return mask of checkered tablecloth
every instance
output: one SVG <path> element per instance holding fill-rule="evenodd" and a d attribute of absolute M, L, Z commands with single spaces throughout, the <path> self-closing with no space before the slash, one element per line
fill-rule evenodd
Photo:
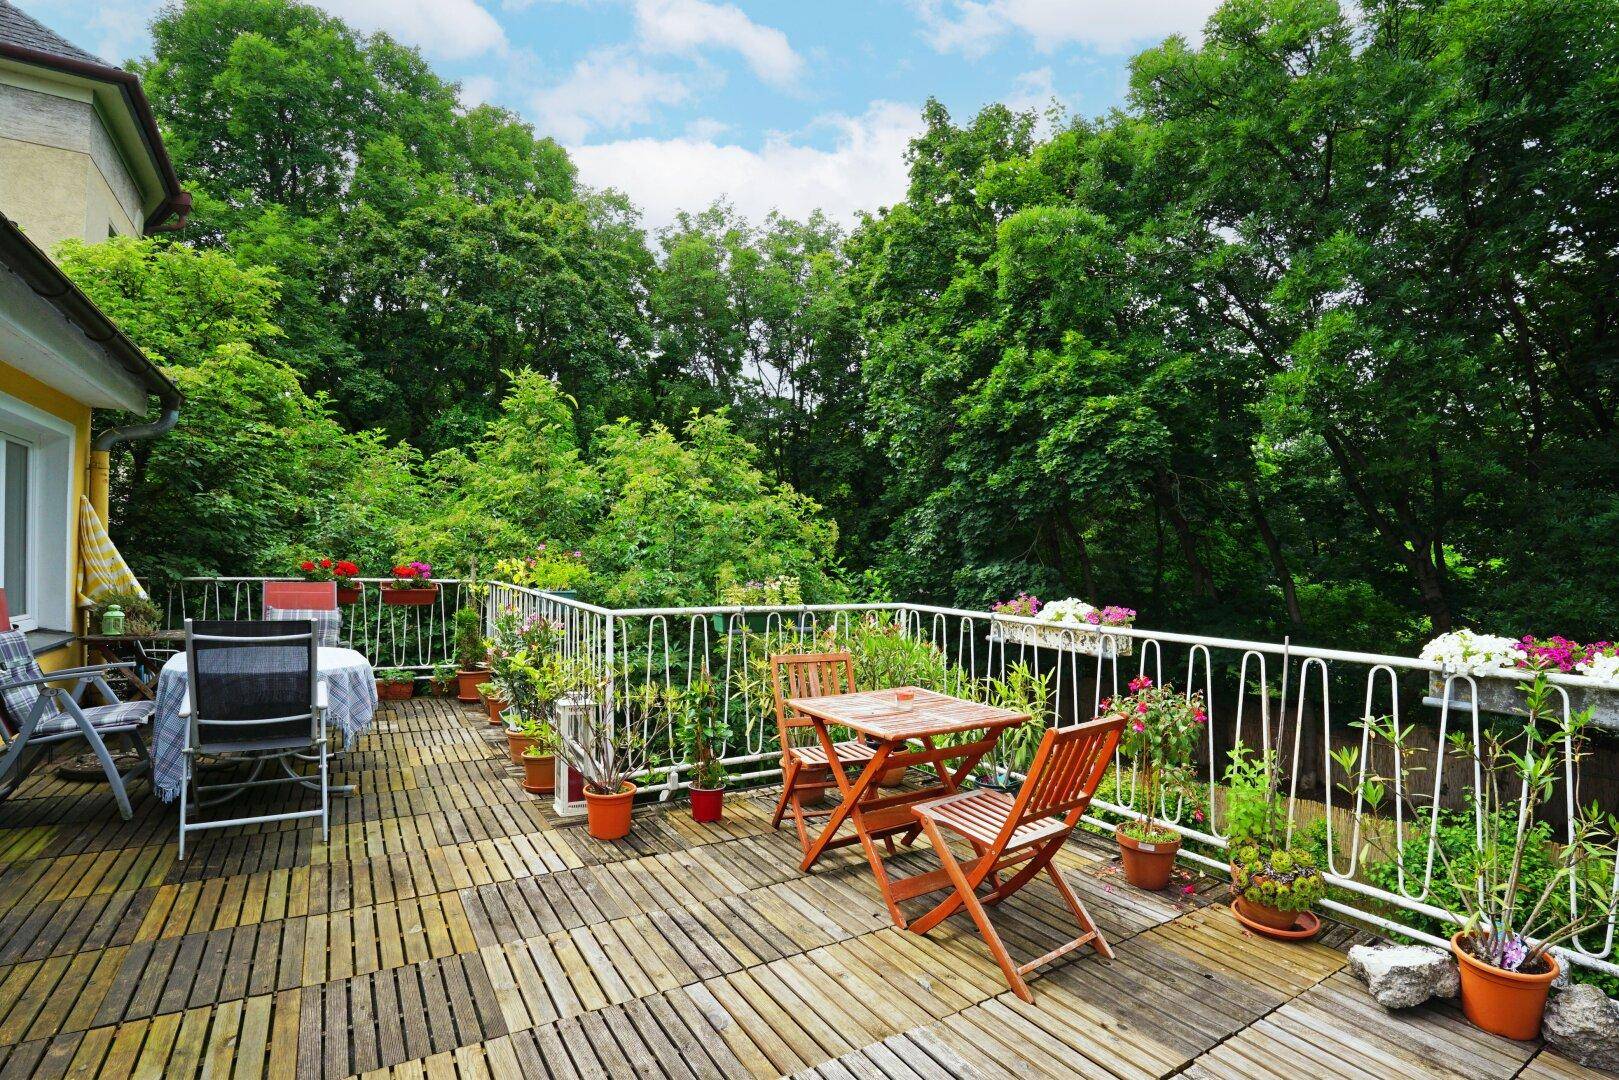
<path fill-rule="evenodd" d="M 160 673 L 151 733 L 152 783 L 160 798 L 168 802 L 178 796 L 182 782 L 182 751 L 185 729 L 179 710 L 188 686 L 187 658 L 183 651 L 166 661 Z M 318 651 L 319 676 L 328 686 L 327 724 L 344 732 L 345 740 L 353 740 L 370 728 L 377 703 L 374 672 L 365 657 L 352 649 L 321 647 Z"/>

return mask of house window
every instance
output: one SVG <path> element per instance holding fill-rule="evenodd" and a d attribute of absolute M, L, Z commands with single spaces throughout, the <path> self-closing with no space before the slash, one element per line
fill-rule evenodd
<path fill-rule="evenodd" d="M 30 603 L 30 586 L 35 575 L 32 571 L 32 542 L 30 525 L 37 517 L 37 508 L 32 505 L 36 485 L 32 482 L 33 448 L 29 443 L 8 436 L 0 444 L 0 586 L 5 588 L 8 607 L 21 619 L 30 617 L 34 610 Z"/>
<path fill-rule="evenodd" d="M 78 507 L 73 502 L 73 424 L 0 393 L 0 579 L 13 623 L 23 629 L 72 629 L 73 557 Z"/>

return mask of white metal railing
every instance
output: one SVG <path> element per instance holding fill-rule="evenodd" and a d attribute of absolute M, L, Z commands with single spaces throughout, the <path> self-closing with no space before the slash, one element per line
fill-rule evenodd
<path fill-rule="evenodd" d="M 478 600 L 466 583 L 458 579 L 437 579 L 438 591 L 431 603 L 418 606 L 384 605 L 380 585 L 392 578 L 360 578 L 361 594 L 357 603 L 343 606 L 342 644 L 362 653 L 376 667 L 429 671 L 436 663 L 453 657 L 452 615 L 461 605 Z M 164 603 L 164 617 L 169 628 L 182 628 L 186 618 L 255 619 L 262 612 L 262 592 L 265 581 L 298 579 L 255 577 L 191 577 L 178 580 L 169 590 Z"/>
<path fill-rule="evenodd" d="M 846 634 L 871 616 L 886 620 L 894 632 L 933 645 L 946 659 L 938 689 L 965 696 L 983 695 L 987 678 L 1001 678 L 1020 661 L 1052 675 L 1056 723 L 1085 721 L 1139 673 L 1203 694 L 1210 719 L 1198 764 L 1212 782 L 1224 775 L 1223 745 L 1238 743 L 1280 755 L 1289 834 L 1308 816 L 1325 820 L 1328 882 L 1370 903 L 1324 902 L 1325 908 L 1441 946 L 1449 942 L 1401 920 L 1403 912 L 1453 922 L 1432 900 L 1441 809 L 1473 809 L 1481 830 L 1483 813 L 1467 797 L 1484 779 L 1446 756 L 1445 735 L 1461 727 L 1477 742 L 1481 727 L 1480 680 L 1417 658 L 1130 628 L 1055 631 L 1039 620 L 945 607 L 908 604 L 869 604 L 611 609 L 499 582 L 489 584 L 488 616 L 504 608 L 551 617 L 561 625 L 560 648 L 606 675 L 603 705 L 616 725 L 627 714 L 617 704 L 627 681 L 676 684 L 707 671 L 734 737 L 721 754 L 736 781 L 779 773 L 774 714 L 763 656 L 784 640 L 804 641 L 829 631 Z M 1376 821 L 1358 796 L 1345 796 L 1340 783 L 1355 791 L 1374 761 L 1369 732 L 1350 725 L 1368 715 L 1426 722 L 1437 733 L 1432 750 L 1394 766 L 1396 788 L 1419 790 L 1420 821 L 1408 821 L 1402 808 Z M 1203 803 L 1160 807 L 1160 812 L 1182 836 L 1218 850 L 1227 846 L 1215 782 Z M 1395 879 L 1392 889 L 1370 884 L 1363 875 L 1362 841 L 1370 824 L 1394 829 Z M 1567 951 L 1576 963 L 1616 975 L 1614 919 L 1571 943 Z M 1112 826 L 1097 810 L 1117 818 L 1135 816 L 1131 772 L 1122 766 L 1093 803 L 1090 824 Z M 664 798 L 689 784 L 671 732 L 644 729 L 639 733 L 666 757 L 653 771 Z M 1336 743 L 1359 742 L 1361 776 L 1345 777 L 1330 755 Z M 1605 685 L 1583 677 L 1552 674 L 1566 711 L 1569 690 L 1588 691 Z M 1571 758 L 1565 756 L 1563 805 L 1572 819 L 1577 782 Z M 1225 861 L 1182 848 L 1183 858 L 1225 872 Z"/>

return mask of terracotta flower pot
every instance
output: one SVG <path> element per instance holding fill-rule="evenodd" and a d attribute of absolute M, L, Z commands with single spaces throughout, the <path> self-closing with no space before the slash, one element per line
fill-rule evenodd
<path fill-rule="evenodd" d="M 1278 930 L 1289 930 L 1298 922 L 1300 912 L 1282 909 L 1259 904 L 1240 896 L 1237 901 L 1246 917 L 1262 925 Z"/>
<path fill-rule="evenodd" d="M 339 605 L 349 606 L 359 602 L 363 591 L 361 587 L 347 587 L 339 586 L 336 591 Z"/>
<path fill-rule="evenodd" d="M 456 676 L 457 682 L 457 700 L 463 703 L 476 703 L 481 699 L 476 687 L 488 680 L 488 671 L 474 669 L 458 671 Z"/>
<path fill-rule="evenodd" d="M 690 789 L 692 818 L 698 823 L 720 822 L 722 815 L 724 788 L 714 788 L 710 789 L 694 787 Z"/>
<path fill-rule="evenodd" d="M 548 794 L 554 792 L 554 775 L 555 759 L 553 755 L 546 755 L 538 757 L 524 755 L 521 759 L 525 772 L 524 780 L 522 786 L 525 791 L 532 794 Z"/>
<path fill-rule="evenodd" d="M 385 586 L 380 590 L 383 604 L 390 606 L 423 606 L 431 604 L 438 595 L 438 587 L 434 585 L 429 587 L 415 588 L 396 588 Z"/>
<path fill-rule="evenodd" d="M 483 698 L 486 711 L 492 723 L 498 723 L 502 721 L 503 714 L 508 707 L 509 703 L 495 696 L 486 696 Z"/>
<path fill-rule="evenodd" d="M 1122 830 L 1116 830 L 1116 839 L 1120 847 L 1124 874 L 1127 882 L 1141 889 L 1152 891 L 1160 890 L 1167 886 L 1181 842 L 1179 837 L 1170 842 L 1154 844 L 1142 842 L 1126 835 Z"/>
<path fill-rule="evenodd" d="M 412 682 L 388 682 L 376 681 L 376 688 L 377 694 L 380 700 L 399 700 L 408 699 L 412 697 L 414 687 Z"/>
<path fill-rule="evenodd" d="M 523 752 L 534 742 L 532 737 L 520 733 L 514 730 L 508 730 L 506 734 L 508 745 L 509 758 L 514 765 L 524 766 Z"/>
<path fill-rule="evenodd" d="M 1484 1031 L 1507 1038 L 1523 1041 L 1534 1039 L 1540 1032 L 1550 986 L 1559 974 L 1558 962 L 1551 954 L 1545 955 L 1550 970 L 1539 974 L 1520 974 L 1491 966 L 1469 955 L 1460 944 L 1459 932 L 1451 938 L 1451 946 L 1458 963 L 1462 1005 L 1467 1018 Z"/>
<path fill-rule="evenodd" d="M 896 766 L 886 770 L 879 779 L 879 787 L 892 788 L 902 786 L 905 780 L 907 766 Z"/>
<path fill-rule="evenodd" d="M 610 795 L 597 794 L 587 789 L 583 792 L 587 807 L 588 832 L 592 837 L 603 840 L 617 840 L 627 835 L 631 826 L 633 798 L 637 789 L 634 784 L 626 782 L 619 793 Z"/>

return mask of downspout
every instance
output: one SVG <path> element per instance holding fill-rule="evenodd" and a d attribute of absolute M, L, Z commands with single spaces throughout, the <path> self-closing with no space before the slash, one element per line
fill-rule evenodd
<path fill-rule="evenodd" d="M 161 394 L 160 398 L 161 414 L 155 422 L 127 425 L 108 429 L 94 439 L 89 457 L 89 492 L 91 503 L 104 525 L 109 525 L 110 451 L 117 443 L 155 438 L 164 434 L 174 428 L 179 417 L 180 398 L 177 392 Z"/>

